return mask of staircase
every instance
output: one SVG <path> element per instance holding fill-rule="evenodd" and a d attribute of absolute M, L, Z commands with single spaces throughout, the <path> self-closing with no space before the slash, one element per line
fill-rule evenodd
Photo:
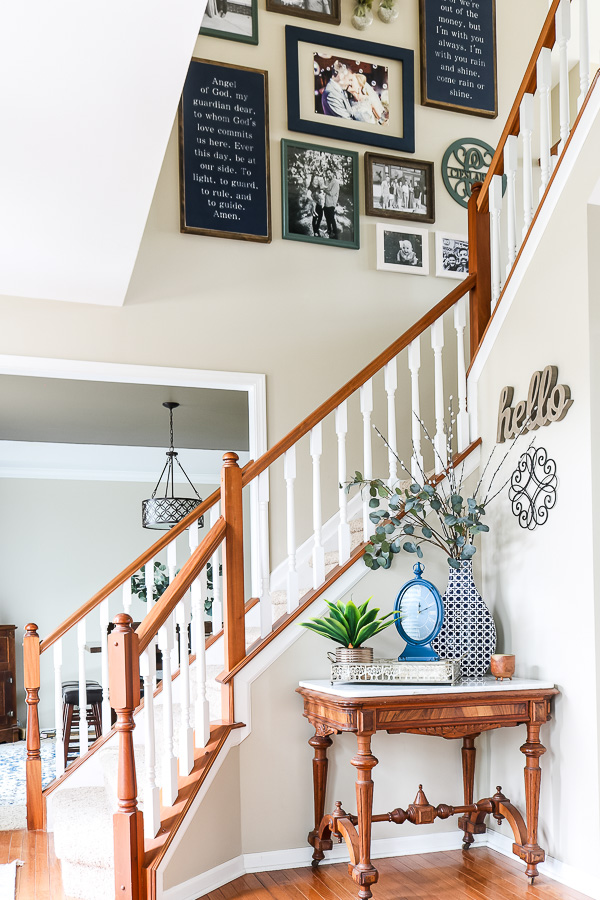
<path fill-rule="evenodd" d="M 236 454 L 225 454 L 220 488 L 41 641 L 34 624 L 27 626 L 24 649 L 27 702 L 27 828 L 53 830 L 67 895 L 92 900 L 102 897 L 157 898 L 157 874 L 168 848 L 211 772 L 221 761 L 235 731 L 246 735 L 251 727 L 248 697 L 252 680 L 301 634 L 298 621 L 318 613 L 324 595 L 334 601 L 367 572 L 360 559 L 372 531 L 367 498 L 341 488 L 358 468 L 367 479 L 385 474 L 391 483 L 422 478 L 422 472 L 442 481 L 450 457 L 472 471 L 479 461 L 475 406 L 468 374 L 501 303 L 567 153 L 572 136 L 598 86 L 585 78 L 587 19 L 580 6 L 581 97 L 572 129 L 568 103 L 567 41 L 570 0 L 554 0 L 483 186 L 474 184 L 469 207 L 469 275 L 395 342 L 260 458 L 239 469 Z M 90 748 L 83 732 L 79 759 L 63 772 L 61 690 L 63 659 L 73 650 L 78 667 L 80 696 L 85 696 L 85 647 L 87 631 L 100 622 L 103 693 L 102 737 Z M 42 793 L 38 709 L 40 686 L 54 692 L 57 739 L 56 780 Z M 143 567 L 150 597 L 156 559 L 167 563 L 170 585 L 134 633 L 130 618 L 132 577 Z M 551 152 L 549 61 L 553 47 L 560 58 L 560 140 L 556 157 Z M 534 204 L 531 113 L 534 93 L 539 111 L 540 182 Z M 374 421 L 385 431 L 390 447 L 384 454 L 372 438 Z M 457 424 L 452 445 L 447 447 L 444 422 L 450 408 Z M 189 556 L 179 561 L 176 538 L 187 531 Z M 432 436 L 436 454 L 421 442 L 421 419 Z M 251 506 L 251 534 L 244 535 L 244 501 Z M 244 541 L 250 541 L 249 571 L 245 571 Z M 523 209 L 523 228 L 517 228 L 517 209 Z M 190 633 L 191 651 L 178 637 Z M 433 391 L 421 391 L 422 379 L 433 385 Z M 517 146 L 523 150 L 517 180 Z M 111 704 L 117 714 L 116 727 L 111 727 Z M 139 697 L 140 676 L 145 689 L 142 703 Z M 209 591 L 208 564 L 215 576 Z M 507 190 L 503 197 L 502 175 L 507 175 Z M 207 599 L 212 605 L 209 618 L 204 610 Z M 206 639 L 206 618 L 213 633 Z M 254 596 L 246 601 L 246 583 Z M 117 627 L 107 636 L 111 619 Z M 281 502 L 269 503 L 272 492 Z"/>

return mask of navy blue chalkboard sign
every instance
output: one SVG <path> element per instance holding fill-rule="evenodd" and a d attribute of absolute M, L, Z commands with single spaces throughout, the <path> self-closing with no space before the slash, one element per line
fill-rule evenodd
<path fill-rule="evenodd" d="M 179 111 L 180 213 L 180 231 L 188 233 L 264 242 L 271 242 L 268 115 L 268 72 L 193 58 L 191 63 L 183 90 Z"/>
<path fill-rule="evenodd" d="M 423 105 L 492 118 L 497 117 L 496 37 L 495 0 L 420 0 L 421 70 L 421 101 Z"/>

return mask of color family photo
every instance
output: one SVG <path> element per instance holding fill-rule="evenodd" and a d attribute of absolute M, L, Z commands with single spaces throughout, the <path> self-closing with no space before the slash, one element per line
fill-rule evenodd
<path fill-rule="evenodd" d="M 315 114 L 352 120 L 386 128 L 389 122 L 389 101 L 388 70 L 386 66 L 345 58 L 341 56 L 327 56 L 314 52 L 314 72 Z"/>
<path fill-rule="evenodd" d="M 358 210 L 357 195 L 358 187 L 357 164 L 358 158 L 356 152 L 342 151 L 282 140 L 282 153 L 284 238 L 334 244 L 358 249 Z"/>
<path fill-rule="evenodd" d="M 402 226 L 386 225 L 378 224 L 377 229 L 377 269 L 412 274 L 427 275 L 429 271 L 428 231 L 420 229 L 408 229 Z"/>

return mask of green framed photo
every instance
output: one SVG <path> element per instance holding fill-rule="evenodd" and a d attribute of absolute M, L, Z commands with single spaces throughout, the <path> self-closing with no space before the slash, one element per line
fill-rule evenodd
<path fill-rule="evenodd" d="M 208 0 L 199 34 L 258 45 L 258 13 L 257 6 L 258 0 Z"/>
<path fill-rule="evenodd" d="M 281 143 L 282 169 L 282 230 L 284 239 L 356 249 L 360 247 L 359 220 L 358 152 L 283 139 Z"/>

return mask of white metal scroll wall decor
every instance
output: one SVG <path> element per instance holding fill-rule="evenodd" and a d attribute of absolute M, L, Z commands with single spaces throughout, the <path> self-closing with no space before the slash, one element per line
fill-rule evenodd
<path fill-rule="evenodd" d="M 548 365 L 541 371 L 534 372 L 530 382 L 527 400 L 521 400 L 512 407 L 514 391 L 513 387 L 504 387 L 501 392 L 499 406 L 497 432 L 497 444 L 515 437 L 520 433 L 525 433 L 563 419 L 573 403 L 570 389 L 567 385 L 557 384 L 558 370 L 557 366 Z"/>
<path fill-rule="evenodd" d="M 509 493 L 513 513 L 518 519 L 520 526 L 529 530 L 533 530 L 547 521 L 549 510 L 555 506 L 558 481 L 556 473 L 556 462 L 548 458 L 546 449 L 540 447 L 530 446 L 520 457 L 517 468 L 512 474 Z"/>

